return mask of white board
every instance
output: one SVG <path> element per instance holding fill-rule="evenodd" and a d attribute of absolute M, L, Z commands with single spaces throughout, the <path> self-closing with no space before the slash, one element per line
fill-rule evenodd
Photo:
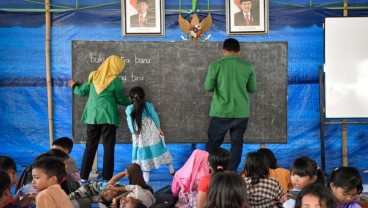
<path fill-rule="evenodd" d="M 325 78 L 325 96 L 326 118 L 368 118 L 368 17 L 334 17 L 325 19 L 325 62 L 324 66 Z"/>

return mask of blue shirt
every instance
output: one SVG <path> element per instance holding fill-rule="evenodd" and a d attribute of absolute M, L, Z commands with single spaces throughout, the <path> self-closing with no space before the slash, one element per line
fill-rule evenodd
<path fill-rule="evenodd" d="M 146 102 L 145 104 L 145 108 L 142 113 L 142 119 L 146 118 L 147 117 L 151 118 L 157 127 L 158 128 L 160 128 L 160 121 L 157 113 L 154 108 L 153 104 L 149 102 Z M 135 130 L 133 121 L 132 120 L 131 114 L 133 111 L 134 106 L 132 104 L 128 106 L 125 111 L 126 113 L 127 121 L 129 129 L 132 135 L 133 134 L 138 130 Z"/>

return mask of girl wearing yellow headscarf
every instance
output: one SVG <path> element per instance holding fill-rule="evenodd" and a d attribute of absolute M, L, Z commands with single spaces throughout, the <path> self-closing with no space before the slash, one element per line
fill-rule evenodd
<path fill-rule="evenodd" d="M 88 99 L 83 112 L 81 120 L 83 123 L 87 124 L 87 139 L 86 148 L 84 152 L 80 175 L 82 180 L 87 180 L 91 171 L 93 162 L 100 138 L 102 135 L 104 148 L 103 167 L 103 180 L 110 180 L 113 174 L 114 168 L 114 151 L 116 139 L 116 129 L 119 125 L 119 112 L 116 105 L 129 105 L 130 103 L 129 99 L 123 95 L 123 88 L 122 81 L 119 77 L 119 75 L 125 67 L 125 61 L 120 57 L 116 55 L 111 55 L 102 63 L 98 69 L 90 73 L 86 82 L 84 82 L 81 86 L 73 80 L 68 81 L 68 85 L 73 88 L 74 94 L 78 96 L 84 96 L 88 95 Z"/>

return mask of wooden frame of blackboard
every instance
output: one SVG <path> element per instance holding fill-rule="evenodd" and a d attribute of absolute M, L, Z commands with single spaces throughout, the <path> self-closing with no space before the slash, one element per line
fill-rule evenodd
<path fill-rule="evenodd" d="M 144 0 L 148 5 L 148 10 L 146 14 L 143 26 L 140 26 L 139 23 L 138 0 L 121 0 L 121 5 L 122 9 L 121 13 L 122 25 L 122 36 L 129 36 L 140 37 L 138 36 L 144 37 L 148 36 L 163 37 L 165 34 L 165 0 Z"/>
<path fill-rule="evenodd" d="M 245 24 L 245 19 L 239 19 L 243 17 L 241 6 L 241 0 L 226 0 L 225 6 L 226 14 L 226 35 L 230 36 L 231 35 L 264 35 L 268 34 L 269 28 L 268 24 L 269 22 L 269 13 L 268 4 L 269 4 L 268 0 L 249 0 L 251 7 L 250 13 L 251 15 L 249 22 L 250 26 Z"/>

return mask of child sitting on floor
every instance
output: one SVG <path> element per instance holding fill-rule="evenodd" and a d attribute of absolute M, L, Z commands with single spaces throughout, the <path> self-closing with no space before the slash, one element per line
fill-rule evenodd
<path fill-rule="evenodd" d="M 36 157 L 35 162 L 36 162 L 41 159 L 48 158 L 54 158 L 58 159 L 63 163 L 65 168 L 66 168 L 68 161 L 69 156 L 66 153 L 59 149 L 50 149 L 48 152 L 41 154 Z M 35 197 L 37 194 L 37 190 L 35 190 L 31 183 L 32 179 L 30 179 L 24 178 L 23 181 L 24 185 L 18 190 L 17 194 L 19 198 L 23 200 L 23 198 L 29 196 L 29 195 Z M 80 187 L 80 183 L 74 179 L 74 178 L 67 174 L 61 181 L 60 184 L 59 184 L 66 194 L 68 194 L 73 191 L 79 188 Z M 31 203 L 27 205 L 27 208 L 35 208 L 34 204 Z M 26 177 L 28 176 L 24 176 L 22 177 Z M 27 169 L 26 167 L 25 172 Z"/>
<path fill-rule="evenodd" d="M 11 180 L 10 187 L 12 187 L 16 184 L 17 178 L 16 170 L 16 165 L 13 159 L 7 156 L 0 156 L 0 170 L 7 172 Z M 11 208 L 17 205 L 22 207 L 26 206 L 31 203 L 31 200 L 33 200 L 34 196 L 33 194 L 29 194 L 25 196 L 20 198 L 19 193 L 17 193 L 13 199 L 11 192 L 10 191 L 10 196 L 7 200 L 1 207 L 2 208 Z"/>
<path fill-rule="evenodd" d="M 362 207 L 358 204 L 358 199 L 363 190 L 362 179 L 357 169 L 353 167 L 341 167 L 333 171 L 332 171 L 327 185 L 332 191 L 337 200 L 338 200 L 339 208 L 358 208 Z"/>
<path fill-rule="evenodd" d="M 294 188 L 288 193 L 284 194 L 281 200 L 284 208 L 294 208 L 295 204 L 295 200 L 297 196 L 301 189 L 310 184 L 320 184 L 325 185 L 325 180 L 324 175 L 322 171 L 314 160 L 306 156 L 302 156 L 293 161 L 290 172 L 291 172 L 291 180 Z"/>
<path fill-rule="evenodd" d="M 10 187 L 11 181 L 9 175 L 4 171 L 0 170 L 0 207 L 3 207 L 4 203 L 9 199 L 11 195 L 10 191 Z"/>
<path fill-rule="evenodd" d="M 186 163 L 175 173 L 171 187 L 172 191 L 174 197 L 178 197 L 178 201 L 175 205 L 176 208 L 196 208 L 198 191 L 197 189 L 199 181 L 202 177 L 208 175 L 210 170 L 208 164 L 208 152 L 203 150 L 196 149 L 192 153 Z"/>
<path fill-rule="evenodd" d="M 291 175 L 289 170 L 282 168 L 278 167 L 277 160 L 274 154 L 270 149 L 266 148 L 261 148 L 256 152 L 259 152 L 263 154 L 266 158 L 269 164 L 269 175 L 274 178 L 277 179 L 280 184 L 280 185 L 285 193 L 292 189 L 293 187 L 291 181 Z"/>
<path fill-rule="evenodd" d="M 215 174 L 223 172 L 228 171 L 229 166 L 230 162 L 230 155 L 229 151 L 221 147 L 214 147 L 209 154 L 208 161 L 210 169 L 212 173 L 202 177 L 198 185 L 197 207 L 204 207 L 207 199 L 210 183 L 211 178 L 215 175 Z"/>
<path fill-rule="evenodd" d="M 67 174 L 74 178 L 76 181 L 80 181 L 81 180 L 79 171 L 75 161 L 70 155 L 71 152 L 73 147 L 73 142 L 70 138 L 66 137 L 62 137 L 60 138 L 59 138 L 52 143 L 52 149 L 59 149 L 66 153 L 69 156 L 67 165 L 66 166 L 66 170 Z"/>
<path fill-rule="evenodd" d="M 48 208 L 52 207 L 57 208 L 74 208 L 70 200 L 64 190 L 63 191 L 60 185 L 59 185 L 66 176 L 65 165 L 61 160 L 51 157 L 46 158 L 42 158 L 36 161 L 32 166 L 32 175 L 33 179 L 32 182 L 32 186 L 36 189 L 38 193 L 36 197 L 36 208 Z"/>
<path fill-rule="evenodd" d="M 241 174 L 245 181 L 247 186 L 247 190 L 248 198 L 249 202 L 247 207 L 251 208 L 266 207 L 278 207 L 279 202 L 284 193 L 277 179 L 269 176 L 269 168 L 268 163 L 266 157 L 262 153 L 256 152 L 249 152 L 246 157 L 246 160 L 243 167 Z"/>
<path fill-rule="evenodd" d="M 315 207 L 322 208 L 335 208 L 337 207 L 337 203 L 335 198 L 331 191 L 326 187 L 324 185 L 318 184 L 310 184 L 303 188 L 299 193 L 296 199 L 295 206 L 295 208 L 301 208 L 306 207 L 311 208 Z"/>
<path fill-rule="evenodd" d="M 225 172 L 223 173 L 218 173 L 214 175 L 211 179 L 210 188 L 206 205 L 206 208 L 248 208 L 247 191 L 247 186 L 243 178 L 238 174 L 234 172 Z"/>

